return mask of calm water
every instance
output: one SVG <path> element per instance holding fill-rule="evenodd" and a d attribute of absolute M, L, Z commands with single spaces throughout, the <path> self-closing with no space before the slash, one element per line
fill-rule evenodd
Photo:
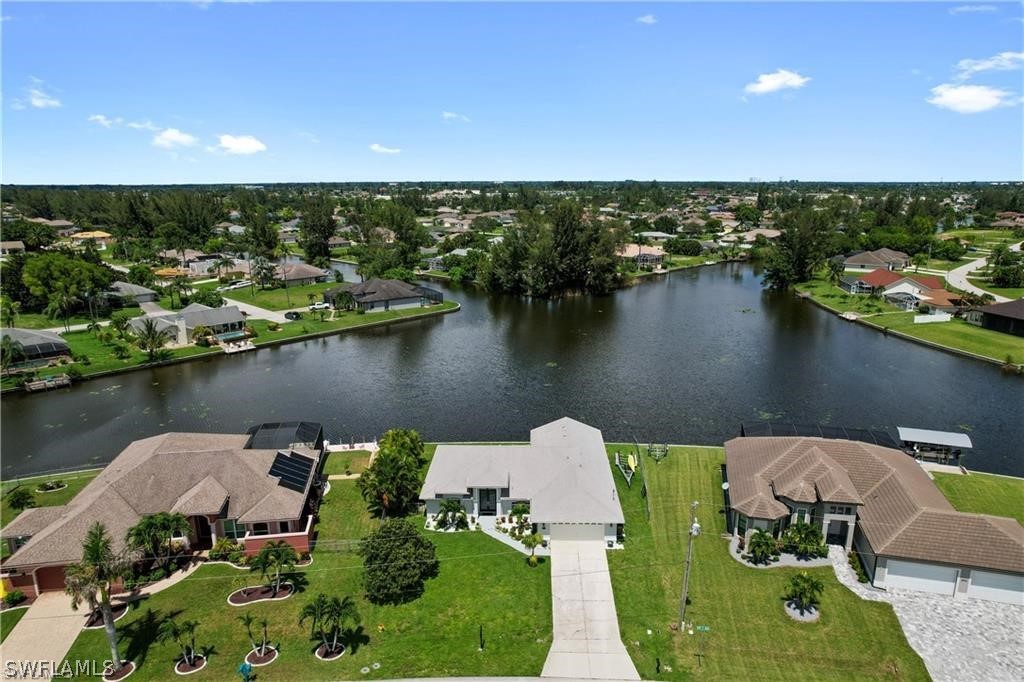
<path fill-rule="evenodd" d="M 459 313 L 228 357 L 222 357 L 90 381 L 62 391 L 2 399 L 2 470 L 5 476 L 108 461 L 132 440 L 169 430 L 239 432 L 255 422 L 300 419 L 323 422 L 331 439 L 370 438 L 393 426 L 415 427 L 429 440 L 526 440 L 530 428 L 566 414 L 601 428 L 606 439 L 718 444 L 737 434 L 741 420 L 776 419 L 892 429 L 897 425 L 969 431 L 976 445 L 966 464 L 980 470 L 1024 476 L 1024 380 L 1003 375 L 997 367 L 934 351 L 843 321 L 789 295 L 762 291 L 758 277 L 748 265 L 722 265 L 674 274 L 603 298 L 582 298 L 552 302 L 495 297 L 473 290 L 440 288 L 464 305 Z"/>

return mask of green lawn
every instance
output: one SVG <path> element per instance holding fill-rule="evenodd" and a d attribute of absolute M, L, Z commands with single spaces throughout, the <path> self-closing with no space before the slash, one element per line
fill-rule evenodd
<path fill-rule="evenodd" d="M 364 471 L 369 461 L 370 453 L 364 450 L 349 450 L 347 451 L 338 451 L 330 453 L 324 466 L 324 475 L 330 475 L 359 474 Z"/>
<path fill-rule="evenodd" d="M 648 522 L 637 478 L 630 490 L 616 470 L 614 474 L 626 520 L 626 549 L 608 553 L 622 638 L 643 679 L 780 680 L 929 679 L 922 661 L 908 644 L 890 605 L 862 600 L 836 581 L 832 568 L 810 569 L 825 585 L 820 622 L 800 625 L 784 614 L 782 599 L 793 568 L 756 569 L 742 565 L 728 555 L 721 483 L 722 448 L 671 448 L 668 457 L 658 464 L 644 454 L 652 516 Z M 678 620 L 690 503 L 693 499 L 700 502 L 697 514 L 703 529 L 694 546 L 687 621 L 711 627 L 707 635 L 674 634 L 668 625 Z M 695 655 L 703 645 L 703 662 L 699 665 Z M 658 659 L 661 663 L 661 674 L 655 673 Z"/>
<path fill-rule="evenodd" d="M 132 680 L 165 680 L 172 676 L 171 667 L 179 652 L 174 644 L 155 642 L 156 629 L 165 617 L 198 620 L 197 645 L 214 649 L 207 669 L 198 677 L 221 681 L 236 678 L 235 670 L 250 647 L 237 617 L 246 612 L 269 619 L 269 636 L 282 652 L 276 662 L 257 670 L 260 681 L 291 680 L 510 675 L 534 676 L 540 673 L 551 642 L 551 609 L 549 564 L 530 569 L 521 554 L 478 532 L 451 534 L 427 534 L 437 547 L 441 573 L 427 583 L 425 593 L 413 602 L 398 606 L 375 606 L 363 599 L 361 585 L 362 561 L 348 550 L 350 542 L 375 527 L 351 481 L 334 482 L 324 505 L 313 565 L 299 572 L 308 583 L 303 592 L 283 602 L 259 603 L 241 608 L 228 607 L 224 601 L 231 591 L 259 581 L 254 576 L 225 565 L 205 566 L 180 584 L 146 599 L 117 625 L 124 653 L 140 665 Z M 312 655 L 309 625 L 298 626 L 298 611 L 320 591 L 333 595 L 352 595 L 357 599 L 366 641 L 335 662 L 318 662 Z M 84 631 L 68 653 L 68 659 L 102 660 L 108 656 L 102 631 Z M 485 650 L 479 651 L 479 627 L 483 627 Z"/>
<path fill-rule="evenodd" d="M 16 625 L 27 612 L 28 608 L 18 608 L 14 609 L 10 609 L 0 612 L 0 642 L 4 641 Z"/>
<path fill-rule="evenodd" d="M 1002 243 L 1011 244 L 1022 240 L 1018 237 L 1015 237 L 1011 230 L 991 229 L 959 229 L 943 233 L 943 236 L 950 235 L 963 239 L 976 246 L 988 248 L 996 244 Z"/>
<path fill-rule="evenodd" d="M 253 320 L 249 323 L 259 334 L 253 341 L 257 346 L 274 341 L 298 337 L 309 334 L 336 331 L 387 321 L 422 315 L 426 313 L 454 309 L 458 304 L 450 300 L 440 304 L 424 308 L 413 308 L 363 314 L 359 314 L 353 311 L 337 313 L 337 318 L 333 320 L 329 319 L 330 311 L 322 322 L 318 313 L 304 312 L 301 320 L 282 324 L 277 331 L 269 331 L 267 320 Z"/>
<path fill-rule="evenodd" d="M 1024 287 L 1012 288 L 1004 288 L 992 286 L 987 278 L 981 277 L 968 277 L 969 282 L 982 289 L 991 293 L 1007 297 L 1007 298 L 1016 299 L 1024 297 Z"/>
<path fill-rule="evenodd" d="M 40 329 L 63 328 L 65 321 L 61 318 L 51 318 L 42 313 L 19 313 L 13 321 L 15 327 L 27 329 Z M 70 317 L 68 321 L 68 325 L 87 324 L 92 320 L 87 313 L 83 314 L 75 314 Z M 109 319 L 100 316 L 98 320 Z"/>
<path fill-rule="evenodd" d="M 979 327 L 968 323 L 961 319 L 956 319 L 943 323 L 914 324 L 913 320 L 915 313 L 900 313 L 892 315 L 877 316 L 870 319 L 872 323 L 918 338 L 995 359 L 1004 362 L 1009 357 L 1015 363 L 1024 363 L 1024 338 Z"/>
<path fill-rule="evenodd" d="M 254 305 L 271 310 L 285 310 L 302 307 L 308 307 L 309 303 L 308 294 L 315 294 L 315 300 L 322 301 L 322 291 L 339 285 L 333 281 L 315 284 L 275 289 L 265 289 L 255 288 L 255 295 L 250 288 L 236 289 L 223 293 L 230 300 L 235 300 Z"/>
<path fill-rule="evenodd" d="M 841 312 L 855 312 L 861 314 L 871 314 L 896 311 L 899 309 L 880 299 L 874 299 L 865 294 L 849 294 L 840 288 L 821 278 L 816 278 L 808 282 L 798 284 L 794 287 L 802 293 L 806 293 L 819 302 Z"/>
<path fill-rule="evenodd" d="M 0 527 L 5 526 L 20 513 L 9 507 L 7 500 L 8 493 L 18 487 L 25 487 L 34 493 L 35 507 L 65 505 L 92 480 L 98 475 L 99 469 L 89 471 L 60 474 L 17 480 L 5 480 L 2 487 L 3 499 L 0 505 Z M 62 490 L 46 493 L 35 493 L 36 488 L 43 483 L 59 479 L 68 485 Z"/>
<path fill-rule="evenodd" d="M 977 259 L 972 257 L 964 257 L 954 261 L 935 258 L 928 259 L 927 263 L 923 267 L 927 269 L 932 269 L 946 271 L 951 270 Z"/>
<path fill-rule="evenodd" d="M 92 332 L 81 331 L 67 333 L 62 335 L 75 356 L 85 355 L 90 363 L 73 362 L 68 365 L 57 365 L 40 368 L 37 374 L 42 378 L 66 373 L 71 366 L 77 367 L 84 376 L 117 369 L 134 368 L 147 363 L 148 358 L 147 354 L 131 343 L 123 342 L 131 351 L 131 355 L 125 359 L 117 358 L 113 352 L 115 341 L 104 345 Z M 171 359 L 223 352 L 218 348 L 206 348 L 195 346 L 167 350 Z M 16 376 L 4 376 L 1 385 L 5 388 L 16 385 Z"/>
<path fill-rule="evenodd" d="M 969 475 L 933 473 L 935 484 L 958 511 L 1014 517 L 1024 526 L 1024 479 L 1004 477 L 973 472 Z"/>

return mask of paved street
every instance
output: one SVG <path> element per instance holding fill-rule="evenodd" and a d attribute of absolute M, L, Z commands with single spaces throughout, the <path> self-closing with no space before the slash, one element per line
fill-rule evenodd
<path fill-rule="evenodd" d="M 957 288 L 980 296 L 989 293 L 981 289 L 969 282 L 968 277 L 970 273 L 982 268 L 987 264 L 987 258 L 980 258 L 950 271 L 947 276 L 948 283 Z M 1012 299 L 999 295 L 993 294 L 995 302 L 1006 302 Z M 1010 246 L 1010 250 L 1015 251 L 1020 251 L 1022 242 Z"/>

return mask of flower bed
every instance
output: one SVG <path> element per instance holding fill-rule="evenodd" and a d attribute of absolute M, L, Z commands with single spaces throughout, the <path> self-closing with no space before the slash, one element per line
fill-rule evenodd
<path fill-rule="evenodd" d="M 227 600 L 230 605 L 235 606 L 243 606 L 252 603 L 263 601 L 277 601 L 289 598 L 294 593 L 294 588 L 291 583 L 283 582 L 275 596 L 271 585 L 265 585 L 245 587 L 230 594 Z"/>
<path fill-rule="evenodd" d="M 273 662 L 278 657 L 278 652 L 276 648 L 268 645 L 265 649 L 266 653 L 262 655 L 258 649 L 253 649 L 245 657 L 246 662 L 253 666 L 264 666 Z"/>
<path fill-rule="evenodd" d="M 201 655 L 194 655 L 192 664 L 190 664 L 184 659 L 179 660 L 175 665 L 175 672 L 179 675 L 188 675 L 200 671 L 206 666 L 207 662 L 206 658 Z"/>
<path fill-rule="evenodd" d="M 99 629 L 104 627 L 104 623 L 102 613 L 98 608 L 89 615 L 84 629 Z M 115 622 L 124 616 L 128 611 L 128 603 L 117 604 L 112 606 L 113 618 Z"/>

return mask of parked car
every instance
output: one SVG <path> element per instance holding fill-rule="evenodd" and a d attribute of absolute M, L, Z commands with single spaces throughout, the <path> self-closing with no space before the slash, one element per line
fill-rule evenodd
<path fill-rule="evenodd" d="M 216 291 L 221 292 L 227 291 L 235 289 L 244 288 L 250 286 L 251 282 L 248 280 L 234 280 L 217 288 Z"/>
<path fill-rule="evenodd" d="M 301 313 L 294 311 L 290 311 L 283 314 L 285 318 L 292 321 L 301 319 Z"/>
<path fill-rule="evenodd" d="M 330 310 L 330 305 L 326 302 L 314 302 L 309 306 L 309 310 L 311 311 L 326 310 Z"/>

